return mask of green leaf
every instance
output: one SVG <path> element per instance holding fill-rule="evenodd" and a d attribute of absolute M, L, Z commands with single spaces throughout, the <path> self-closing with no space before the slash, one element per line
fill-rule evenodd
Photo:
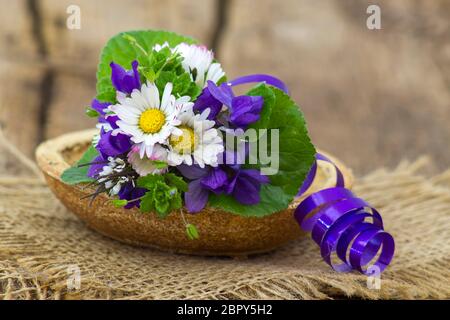
<path fill-rule="evenodd" d="M 106 101 L 110 102 L 114 102 L 116 99 L 116 92 L 114 88 L 108 88 L 107 87 L 100 89 L 103 91 L 97 91 L 97 98 L 99 101 L 103 101 L 106 102 Z"/>
<path fill-rule="evenodd" d="M 286 195 L 280 187 L 269 185 L 262 185 L 260 193 L 261 201 L 259 204 L 253 205 L 244 205 L 235 200 L 231 195 L 219 195 L 211 194 L 209 198 L 209 205 L 213 207 L 217 207 L 229 212 L 246 217 L 262 217 L 286 209 L 293 198 L 287 195 Z"/>
<path fill-rule="evenodd" d="M 163 198 L 159 200 L 156 200 L 155 203 L 155 208 L 159 218 L 164 218 L 168 215 L 170 207 L 170 203 L 168 199 L 167 198 Z"/>
<path fill-rule="evenodd" d="M 172 47 L 182 42 L 191 44 L 196 43 L 196 40 L 170 32 L 164 31 L 154 31 L 148 30 L 146 31 L 134 31 L 118 34 L 110 39 L 102 51 L 97 71 L 97 98 L 101 101 L 105 101 L 114 102 L 116 98 L 114 89 L 111 82 L 111 74 L 110 63 L 113 61 L 127 69 L 131 69 L 131 61 L 138 60 L 140 65 L 146 67 L 149 63 L 149 56 L 145 52 L 151 53 L 152 49 L 155 44 L 162 44 L 167 41 Z M 143 53 L 139 46 L 145 51 Z"/>
<path fill-rule="evenodd" d="M 187 72 L 184 72 L 173 81 L 173 94 L 176 96 L 182 96 L 186 95 L 189 89 L 192 82 L 190 76 Z"/>
<path fill-rule="evenodd" d="M 197 97 L 200 92 L 196 92 L 198 87 L 191 79 L 190 74 L 182 70 L 181 71 L 172 70 L 170 71 L 162 71 L 159 75 L 156 80 L 156 84 L 160 92 L 163 92 L 166 83 L 171 82 L 173 85 L 172 94 L 177 97 L 185 96 L 187 95 L 191 97 L 192 101 Z M 200 87 L 198 91 L 201 91 Z"/>
<path fill-rule="evenodd" d="M 175 72 L 173 71 L 162 71 L 159 75 L 155 82 L 157 87 L 160 92 L 163 92 L 166 83 L 170 82 L 174 83 L 177 76 Z"/>
<path fill-rule="evenodd" d="M 116 199 L 114 199 L 111 201 L 114 206 L 119 208 L 122 207 L 126 206 L 128 203 L 128 201 L 126 200 Z"/>
<path fill-rule="evenodd" d="M 201 94 L 202 90 L 202 88 L 201 88 L 193 82 L 192 81 L 188 90 L 185 94 L 186 95 L 191 97 L 191 101 L 195 101 L 200 94 Z"/>
<path fill-rule="evenodd" d="M 154 211 L 154 200 L 152 192 L 148 191 L 150 192 L 146 192 L 144 196 L 142 197 L 140 205 L 140 211 L 144 213 L 146 213 Z"/>
<path fill-rule="evenodd" d="M 150 174 L 149 175 L 137 178 L 137 186 L 151 190 L 152 190 L 157 182 L 163 182 L 164 180 L 163 176 L 162 175 Z"/>
<path fill-rule="evenodd" d="M 181 194 L 180 192 L 177 192 L 177 194 L 175 194 L 171 201 L 171 209 L 174 210 L 179 209 L 181 208 L 183 204 Z"/>
<path fill-rule="evenodd" d="M 94 180 L 87 176 L 88 170 L 89 170 L 89 166 L 78 167 L 78 165 L 83 165 L 92 162 L 94 158 L 98 156 L 98 151 L 91 145 L 86 151 L 78 162 L 71 167 L 65 170 L 61 175 L 61 179 L 64 183 L 72 185 L 80 183 L 88 182 L 92 182 Z"/>
<path fill-rule="evenodd" d="M 137 178 L 137 186 L 148 189 L 141 201 L 141 212 L 148 212 L 153 211 L 157 213 L 158 217 L 164 218 L 172 211 L 182 207 L 181 193 L 187 189 L 187 183 L 181 178 L 172 173 L 167 173 L 163 175 L 150 174 L 144 177 Z"/>
<path fill-rule="evenodd" d="M 186 227 L 186 231 L 187 235 L 190 240 L 198 239 L 199 238 L 199 234 L 197 228 L 192 224 L 187 224 Z"/>
<path fill-rule="evenodd" d="M 188 184 L 180 177 L 172 173 L 166 173 L 164 176 L 169 185 L 174 186 L 179 190 L 183 192 L 187 192 L 188 188 Z"/>
<path fill-rule="evenodd" d="M 309 137 L 304 117 L 298 106 L 287 94 L 276 88 L 271 88 L 275 95 L 275 101 L 273 106 L 271 115 L 266 127 L 268 130 L 273 129 L 279 129 L 279 168 L 277 174 L 269 176 L 272 185 L 281 187 L 287 195 L 293 197 L 297 194 L 299 189 L 311 167 L 315 159 L 315 155 L 316 151 Z M 268 151 L 271 147 L 271 139 L 268 139 Z M 254 167 L 260 168 L 263 167 L 259 164 Z"/>

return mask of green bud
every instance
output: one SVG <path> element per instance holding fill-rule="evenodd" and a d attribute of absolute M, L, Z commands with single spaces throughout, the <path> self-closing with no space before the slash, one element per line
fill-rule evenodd
<path fill-rule="evenodd" d="M 85 111 L 86 115 L 93 118 L 96 117 L 98 117 L 100 114 L 94 109 L 90 107 L 87 107 Z"/>
<path fill-rule="evenodd" d="M 114 206 L 119 208 L 122 207 L 123 207 L 128 204 L 128 201 L 127 200 L 113 199 L 112 202 Z"/>
<path fill-rule="evenodd" d="M 198 239 L 199 238 L 199 234 L 197 228 L 192 224 L 187 224 L 186 227 L 186 231 L 187 235 L 190 240 Z"/>

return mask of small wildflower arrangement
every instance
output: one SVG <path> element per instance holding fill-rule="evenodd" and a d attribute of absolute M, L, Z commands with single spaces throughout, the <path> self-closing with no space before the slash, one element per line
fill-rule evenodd
<path fill-rule="evenodd" d="M 209 206 L 219 208 L 230 213 L 247 217 L 263 217 L 286 209 L 297 194 L 315 160 L 316 151 L 309 138 L 303 116 L 299 108 L 287 93 L 286 87 L 280 80 L 268 75 L 249 75 L 229 81 L 221 65 L 214 57 L 213 52 L 193 39 L 165 31 L 135 31 L 118 34 L 107 43 L 102 52 L 97 72 L 97 96 L 86 110 L 86 115 L 97 119 L 98 133 L 81 159 L 72 167 L 63 172 L 61 179 L 68 184 L 86 183 L 96 187 L 90 196 L 92 200 L 102 193 L 107 193 L 114 205 L 128 209 L 137 208 L 144 214 L 154 214 L 162 219 L 171 214 L 182 214 L 188 237 L 192 239 L 198 237 L 198 232 L 182 211 L 194 214 Z M 235 86 L 252 82 L 255 86 L 243 95 L 236 94 Z"/>
<path fill-rule="evenodd" d="M 75 165 L 62 173 L 61 180 L 68 184 L 85 184 L 92 187 L 91 200 L 104 193 L 116 207 L 134 210 L 133 214 L 155 215 L 161 219 L 173 214 L 181 214 L 188 239 L 199 238 L 197 227 L 190 222 L 188 214 L 205 214 L 207 220 L 211 214 L 231 214 L 243 217 L 263 217 L 282 212 L 292 213 L 292 217 L 303 231 L 311 233 L 311 238 L 319 245 L 321 257 L 337 272 L 359 271 L 367 276 L 375 271 L 382 272 L 391 262 L 395 249 L 394 239 L 384 228 L 381 214 L 366 201 L 355 196 L 347 187 L 344 175 L 334 162 L 316 150 L 310 140 L 302 113 L 294 101 L 290 98 L 286 85 L 275 77 L 263 74 L 248 75 L 229 80 L 213 52 L 193 39 L 165 31 L 133 31 L 119 34 L 110 39 L 102 51 L 97 72 L 97 95 L 86 111 L 87 115 L 97 119 L 98 132 L 81 158 Z M 333 186 L 316 191 L 312 187 L 321 163 L 335 170 Z M 245 93 L 239 95 L 234 87 L 251 83 L 255 85 Z M 295 197 L 300 195 L 304 198 L 295 209 L 290 206 Z M 128 210 L 117 210 L 125 215 Z M 253 241 L 261 241 L 257 236 Z"/>

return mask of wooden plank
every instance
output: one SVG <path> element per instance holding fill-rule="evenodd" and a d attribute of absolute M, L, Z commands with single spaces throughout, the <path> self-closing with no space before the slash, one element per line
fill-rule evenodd
<path fill-rule="evenodd" d="M 47 43 L 50 63 L 53 67 L 55 78 L 51 102 L 48 108 L 48 116 L 45 128 L 45 137 L 49 138 L 65 132 L 94 126 L 94 122 L 84 115 L 84 109 L 95 95 L 95 77 L 96 67 L 101 49 L 109 38 L 119 32 L 140 29 L 166 29 L 193 36 L 204 42 L 208 42 L 212 32 L 214 1 L 189 1 L 185 0 L 167 1 L 136 1 L 130 2 L 115 0 L 111 1 L 67 0 L 56 1 L 44 0 L 41 3 L 43 14 L 43 30 Z M 81 14 L 81 30 L 69 30 L 66 26 L 66 8 L 70 5 L 79 5 Z"/>
<path fill-rule="evenodd" d="M 101 49 L 109 38 L 120 32 L 139 29 L 165 29 L 193 36 L 204 42 L 208 42 L 212 31 L 214 6 L 215 2 L 206 0 L 197 1 L 181 0 L 171 1 L 145 0 L 138 0 L 133 2 L 117 0 L 102 1 L 82 0 L 41 0 L 43 15 L 43 28 L 48 45 L 50 58 L 57 63 L 63 61 L 67 64 L 68 58 L 75 69 L 81 64 L 95 69 Z M 79 5 L 81 16 L 81 30 L 71 30 L 67 28 L 66 21 L 69 15 L 65 12 L 70 5 Z"/>
<path fill-rule="evenodd" d="M 0 96 L 0 124 L 7 139 L 14 144 L 21 150 L 25 151 L 28 156 L 32 157 L 34 148 L 37 142 L 37 137 L 39 134 L 39 113 L 40 85 L 42 72 L 42 68 L 32 68 L 12 62 L 8 62 L 0 59 L 0 83 L 1 87 Z"/>
<path fill-rule="evenodd" d="M 382 31 L 370 31 L 365 27 L 367 0 L 328 1 L 270 0 L 230 0 L 230 12 L 218 54 L 230 77 L 255 72 L 272 73 L 284 79 L 290 87 L 294 97 L 305 112 L 315 144 L 336 153 L 360 173 L 384 164 L 392 165 L 405 156 L 413 158 L 422 153 L 432 154 L 442 168 L 450 165 L 450 154 L 446 149 L 450 136 L 450 94 L 448 89 L 450 84 L 449 21 L 446 13 L 450 11 L 450 3 L 444 0 L 428 1 L 377 1 L 382 11 Z M 132 1 L 44 0 L 2 1 L 0 16 L 0 38 L 4 45 L 0 46 L 0 120 L 5 126 L 7 137 L 30 155 L 41 133 L 42 113 L 46 114 L 44 136 L 53 136 L 63 132 L 91 126 L 92 122 L 83 115 L 84 107 L 94 95 L 95 69 L 101 47 L 110 36 L 122 30 L 149 28 L 164 28 L 198 37 L 201 41 L 209 44 L 215 23 L 215 0 Z M 81 30 L 66 29 L 67 5 L 78 4 L 81 9 Z M 28 121 L 24 127 L 24 114 Z"/>
<path fill-rule="evenodd" d="M 227 31 L 220 45 L 220 57 L 230 78 L 235 76 L 253 73 L 270 73 L 282 78 L 289 85 L 293 96 L 305 113 L 314 142 L 319 146 L 334 153 L 359 172 L 369 171 L 379 165 L 395 165 L 403 157 L 414 158 L 424 153 L 432 154 L 441 169 L 450 166 L 450 154 L 444 146 L 450 141 L 450 99 L 448 74 L 443 70 L 449 70 L 449 20 L 443 13 L 450 5 L 444 0 L 422 2 L 400 1 L 377 1 L 382 11 L 382 30 L 368 30 L 366 26 L 366 9 L 372 1 L 333 1 L 265 0 L 259 1 L 232 1 L 228 18 Z"/>
<path fill-rule="evenodd" d="M 83 129 L 95 127 L 96 121 L 90 118 L 85 115 L 85 109 L 90 103 L 95 94 L 95 77 L 86 78 L 77 75 L 62 73 L 57 73 L 55 77 L 51 103 L 49 106 L 44 136 L 47 138 L 52 138 L 64 133 Z"/>
<path fill-rule="evenodd" d="M 39 119 L 40 92 L 44 68 L 40 62 L 42 54 L 42 49 L 34 39 L 36 34 L 33 30 L 32 8 L 28 6 L 26 0 L 18 0 L 16 1 L 2 1 L 0 13 L 0 40 L 2 44 L 0 48 L 0 124 L 7 141 L 12 143 L 21 150 L 25 152 L 27 156 L 33 157 L 33 150 L 37 142 L 37 138 L 40 134 Z M 7 168 L 9 173 L 17 173 L 12 169 L 14 160 L 4 154 L 0 167 Z"/>
<path fill-rule="evenodd" d="M 0 57 L 4 60 L 22 61 L 27 60 L 35 61 L 38 54 L 38 49 L 33 38 L 33 21 L 30 17 L 30 9 L 27 5 L 27 0 L 6 1 L 1 1 L 0 20 L 0 41 L 3 43 L 0 46 Z"/>
<path fill-rule="evenodd" d="M 35 145 L 42 139 L 55 136 L 61 133 L 93 126 L 95 122 L 84 116 L 84 108 L 95 95 L 95 71 L 101 48 L 111 36 L 121 31 L 139 29 L 168 29 L 193 36 L 204 42 L 209 42 L 212 33 L 214 1 L 201 1 L 191 2 L 186 0 L 166 1 L 136 1 L 132 3 L 116 0 L 109 1 L 69 0 L 54 1 L 50 0 L 38 0 L 31 2 L 24 0 L 2 2 L 0 18 L 1 37 L 5 45 L 0 46 L 0 66 L 1 100 L 0 119 L 5 125 L 5 134 L 28 155 L 32 156 Z M 69 30 L 66 26 L 67 14 L 66 10 L 69 5 L 78 5 L 81 10 L 81 30 Z M 27 124 L 24 128 L 24 124 L 23 115 L 27 115 Z"/>

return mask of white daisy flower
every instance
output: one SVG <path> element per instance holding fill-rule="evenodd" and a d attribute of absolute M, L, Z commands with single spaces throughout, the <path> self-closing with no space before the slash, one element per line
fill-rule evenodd
<path fill-rule="evenodd" d="M 119 103 L 109 108 L 118 116 L 117 125 L 123 133 L 128 134 L 133 142 L 139 146 L 139 154 L 142 159 L 146 154 L 149 159 L 153 152 L 154 145 L 158 143 L 161 144 L 165 143 L 168 137 L 172 135 L 178 136 L 184 133 L 176 127 L 182 123 L 177 117 L 183 107 L 192 107 L 193 103 L 189 102 L 190 97 L 186 96 L 177 99 L 171 94 L 172 90 L 172 83 L 167 83 L 164 90 L 161 100 L 160 101 L 158 89 L 154 83 L 147 82 L 147 84 L 143 84 L 140 91 L 135 89 L 129 98 L 123 95 L 117 95 Z"/>
<path fill-rule="evenodd" d="M 204 46 L 194 45 L 190 45 L 185 43 L 181 43 L 175 47 L 175 52 L 177 52 L 183 57 L 182 66 L 185 71 L 190 73 L 192 78 L 196 84 L 203 88 L 206 86 L 208 80 L 212 80 L 216 84 L 225 74 L 221 67 L 220 63 L 213 62 L 214 58 L 213 52 Z"/>
<path fill-rule="evenodd" d="M 151 156 L 147 158 L 148 157 L 141 158 L 139 154 L 139 147 L 133 147 L 131 151 L 129 152 L 128 156 L 128 160 L 134 170 L 141 176 L 145 176 L 149 174 L 161 174 L 166 172 L 168 168 L 159 169 L 155 163 L 157 161 L 167 162 L 167 149 L 162 146 L 158 144 L 155 144 L 152 152 Z"/>
<path fill-rule="evenodd" d="M 210 110 L 206 109 L 200 114 L 194 114 L 192 107 L 188 107 L 178 116 L 182 124 L 178 128 L 182 131 L 182 135 L 170 135 L 169 142 L 168 164 L 172 166 L 176 166 L 184 163 L 191 166 L 195 162 L 202 168 L 208 165 L 215 167 L 218 166 L 218 156 L 224 151 L 223 142 L 218 130 L 214 128 L 215 122 L 207 119 Z"/>

